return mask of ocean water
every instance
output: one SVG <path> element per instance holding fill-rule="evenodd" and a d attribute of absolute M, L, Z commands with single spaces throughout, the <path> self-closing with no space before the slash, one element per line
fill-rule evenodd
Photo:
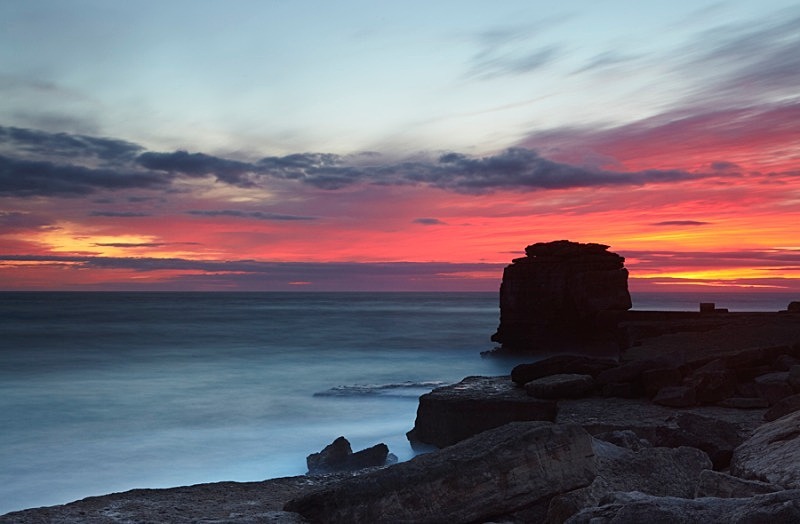
<path fill-rule="evenodd" d="M 30 507 L 59 504 L 89 496 L 141 487 L 156 488 L 225 480 L 250 481 L 305 473 L 305 457 L 343 434 L 357 450 L 383 441 L 402 461 L 414 456 L 404 434 L 413 426 L 418 396 L 439 385 L 456 382 L 467 375 L 504 375 L 525 358 L 482 357 L 480 353 L 495 347 L 489 338 L 499 324 L 498 294 L 494 293 L 0 293 L 0 514 Z M 779 310 L 793 298 L 786 295 L 695 295 L 634 294 L 635 309 L 696 310 L 698 301 L 713 301 L 732 310 Z"/>

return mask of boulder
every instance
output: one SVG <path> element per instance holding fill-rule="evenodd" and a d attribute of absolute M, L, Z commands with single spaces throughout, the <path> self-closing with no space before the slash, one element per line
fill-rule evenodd
<path fill-rule="evenodd" d="M 617 365 L 616 360 L 574 355 L 556 355 L 536 362 L 520 364 L 512 368 L 511 377 L 514 382 L 521 385 L 536 379 L 557 374 L 582 374 L 594 377 L 600 373 Z"/>
<path fill-rule="evenodd" d="M 456 384 L 438 388 L 420 397 L 414 428 L 406 434 L 413 446 L 416 442 L 442 447 L 448 446 L 486 430 L 498 427 L 513 421 L 554 420 L 558 408 L 554 401 L 539 399 L 527 395 L 523 388 L 515 387 L 508 376 L 492 377 L 475 377 L 468 377 Z"/>
<path fill-rule="evenodd" d="M 744 498 L 756 495 L 780 491 L 784 489 L 780 486 L 763 482 L 743 479 L 724 473 L 712 470 L 703 470 L 700 475 L 697 488 L 694 497 Z"/>
<path fill-rule="evenodd" d="M 747 479 L 756 480 L 777 484 L 788 489 L 800 488 L 800 410 L 773 421 L 766 423 L 760 427 L 734 451 L 731 463 L 731 474 Z"/>
<path fill-rule="evenodd" d="M 800 365 L 795 365 L 789 368 L 789 383 L 795 392 L 800 392 Z"/>
<path fill-rule="evenodd" d="M 790 372 L 774 372 L 761 375 L 755 378 L 756 387 L 760 396 L 768 401 L 772 406 L 784 398 L 792 395 L 795 392 L 789 383 Z"/>
<path fill-rule="evenodd" d="M 639 522 L 701 523 L 722 522 L 755 523 L 767 522 L 784 523 L 800 522 L 800 490 L 788 490 L 745 498 L 721 498 L 709 497 L 694 499 L 689 499 L 674 497 L 660 497 L 637 492 L 618 493 L 609 499 L 605 505 L 583 510 L 566 521 L 569 524 L 617 524 Z"/>
<path fill-rule="evenodd" d="M 690 386 L 669 386 L 660 389 L 652 400 L 656 404 L 671 407 L 688 407 L 697 404 L 697 395 L 695 389 Z"/>
<path fill-rule="evenodd" d="M 652 447 L 651 443 L 645 439 L 640 438 L 636 433 L 630 430 L 617 430 L 597 434 L 593 436 L 598 440 L 604 441 L 629 450 L 636 452 L 644 448 Z"/>
<path fill-rule="evenodd" d="M 307 456 L 307 465 L 309 474 L 317 474 L 341 471 L 353 471 L 371 467 L 385 466 L 390 455 L 386 444 L 381 443 L 369 448 L 353 453 L 350 442 L 344 437 L 340 436 L 321 451 Z"/>
<path fill-rule="evenodd" d="M 786 415 L 794 412 L 800 410 L 800 394 L 796 394 L 784 398 L 775 403 L 776 404 L 765 412 L 764 417 L 764 421 L 773 421 Z"/>
<path fill-rule="evenodd" d="M 495 517 L 521 511 L 530 506 L 542 505 L 554 496 L 589 484 L 597 474 L 591 437 L 580 427 L 573 425 L 560 425 L 544 422 L 522 422 L 505 425 L 439 451 L 419 456 L 397 465 L 344 480 L 329 488 L 315 492 L 287 503 L 284 510 L 301 514 L 311 522 L 339 523 L 368 522 L 456 523 L 485 522 Z"/>
<path fill-rule="evenodd" d="M 800 312 L 800 301 L 791 301 L 787 307 L 787 311 L 791 313 L 796 313 Z"/>
<path fill-rule="evenodd" d="M 616 431 L 632 431 L 639 437 L 658 447 L 673 447 L 688 446 L 704 450 L 710 457 L 716 469 L 725 468 L 734 450 L 751 435 L 754 430 L 763 424 L 764 409 L 742 410 L 712 406 L 696 406 L 678 411 L 651 403 L 643 399 L 630 399 L 589 397 L 583 399 L 559 400 L 556 422 L 579 424 L 594 436 Z"/>
<path fill-rule="evenodd" d="M 500 324 L 492 339 L 507 348 L 538 351 L 585 346 L 589 343 L 608 342 L 617 351 L 616 322 L 605 313 L 623 312 L 631 308 L 631 300 L 627 285 L 628 272 L 624 267 L 624 258 L 607 250 L 608 246 L 593 243 L 585 244 L 561 240 L 530 245 L 525 249 L 526 257 L 514 259 L 504 270 L 500 291 Z"/>
<path fill-rule="evenodd" d="M 662 388 L 680 386 L 683 380 L 683 374 L 679 368 L 671 367 L 659 368 L 646 370 L 641 373 L 641 381 L 646 395 L 653 398 Z"/>
<path fill-rule="evenodd" d="M 589 486 L 554 497 L 549 505 L 546 523 L 560 523 L 585 508 L 597 506 L 602 499 L 617 491 L 625 491 L 636 490 L 653 495 L 692 498 L 697 488 L 701 472 L 712 465 L 706 454 L 696 448 L 682 447 L 674 449 L 666 448 L 643 448 L 636 452 L 596 439 L 593 444 L 597 466 L 597 476 Z"/>
<path fill-rule="evenodd" d="M 591 375 L 571 374 L 557 374 L 533 380 L 525 384 L 525 390 L 531 396 L 546 399 L 571 398 L 579 398 L 587 395 L 594 389 L 594 380 Z"/>

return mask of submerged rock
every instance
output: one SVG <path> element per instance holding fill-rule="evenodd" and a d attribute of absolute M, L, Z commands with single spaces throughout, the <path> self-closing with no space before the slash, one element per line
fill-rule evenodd
<path fill-rule="evenodd" d="M 309 473 L 313 474 L 328 473 L 342 471 L 352 471 L 372 467 L 384 466 L 388 463 L 396 461 L 396 457 L 390 454 L 387 445 L 382 443 L 354 453 L 348 440 L 344 437 L 340 436 L 320 452 L 309 455 L 306 460 Z"/>

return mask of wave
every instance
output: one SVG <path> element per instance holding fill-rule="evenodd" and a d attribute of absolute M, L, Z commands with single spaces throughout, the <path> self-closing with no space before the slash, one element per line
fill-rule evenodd
<path fill-rule="evenodd" d="M 448 384 L 447 382 L 439 381 L 424 381 L 420 382 L 406 381 L 407 382 L 380 384 L 362 384 L 342 385 L 336 386 L 324 391 L 314 393 L 313 397 L 400 397 L 404 398 L 417 397 L 434 389 Z"/>

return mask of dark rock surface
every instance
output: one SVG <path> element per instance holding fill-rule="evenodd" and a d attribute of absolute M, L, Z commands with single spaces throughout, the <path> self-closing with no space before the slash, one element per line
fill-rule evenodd
<path fill-rule="evenodd" d="M 419 442 L 440 447 L 449 446 L 483 431 L 504 425 L 509 422 L 539 420 L 553 421 L 556 415 L 556 405 L 554 401 L 534 398 L 526 394 L 523 388 L 515 387 L 508 376 L 500 377 L 468 377 L 457 384 L 438 388 L 420 397 L 414 428 L 407 434 L 411 443 Z"/>
<path fill-rule="evenodd" d="M 353 471 L 366 468 L 384 466 L 390 458 L 388 447 L 382 443 L 354 453 L 349 442 L 345 437 L 340 436 L 322 450 L 307 457 L 307 466 L 310 474 L 328 473 L 340 471 Z"/>
<path fill-rule="evenodd" d="M 546 522 L 555 524 L 563 522 L 571 516 L 585 508 L 597 506 L 601 500 L 615 492 L 635 490 L 652 495 L 692 498 L 697 488 L 702 470 L 711 468 L 711 461 L 702 451 L 690 447 L 668 448 L 643 448 L 637 452 L 595 439 L 593 445 L 597 467 L 597 475 L 589 486 L 556 496 L 551 500 L 548 510 Z"/>
<path fill-rule="evenodd" d="M 571 398 L 579 398 L 587 395 L 594 389 L 595 383 L 591 375 L 571 374 L 558 374 L 533 380 L 525 384 L 524 388 L 529 395 L 537 398 L 548 399 Z"/>
<path fill-rule="evenodd" d="M 780 485 L 788 489 L 800 489 L 800 412 L 795 412 L 773 421 L 766 423 L 760 427 L 743 443 L 735 449 L 731 463 L 731 474 L 747 479 L 758 480 Z"/>
<path fill-rule="evenodd" d="M 533 380 L 557 374 L 581 374 L 595 377 L 602 372 L 617 366 L 617 361 L 612 359 L 602 359 L 579 355 L 557 355 L 531 363 L 519 364 L 512 369 L 511 376 L 512 381 L 519 385 L 523 385 Z"/>
<path fill-rule="evenodd" d="M 283 511 L 283 506 L 287 501 L 319 488 L 335 483 L 350 475 L 328 476 L 305 476 L 274 479 L 262 482 L 243 483 L 223 482 L 167 489 L 140 489 L 88 498 L 68 504 L 9 513 L 0 517 L 1 524 L 110 524 L 149 523 L 197 523 L 212 524 L 233 522 L 245 524 L 254 523 L 294 524 L 308 522 L 298 514 Z"/>
<path fill-rule="evenodd" d="M 780 486 L 763 482 L 743 479 L 724 473 L 712 470 L 703 470 L 700 475 L 696 492 L 694 498 L 705 497 L 734 498 L 744 498 L 756 495 L 780 491 L 784 489 Z"/>
<path fill-rule="evenodd" d="M 541 351 L 595 342 L 616 342 L 616 323 L 607 324 L 604 313 L 630 310 L 631 300 L 627 285 L 628 272 L 624 267 L 624 258 L 607 250 L 608 246 L 597 244 L 585 244 L 561 240 L 530 245 L 525 250 L 527 257 L 515 259 L 504 271 L 500 292 L 501 319 L 499 327 L 491 340 L 502 343 L 504 348 Z"/>
<path fill-rule="evenodd" d="M 596 470 L 591 437 L 580 427 L 573 425 L 557 425 L 545 422 L 517 422 L 489 431 L 435 453 L 418 456 L 407 462 L 340 482 L 332 487 L 315 492 L 288 503 L 284 509 L 301 514 L 313 523 L 343 523 L 366 522 L 451 523 L 484 522 L 495 517 L 520 511 L 558 494 L 588 485 L 595 478 Z"/>
<path fill-rule="evenodd" d="M 687 524 L 718 523 L 791 523 L 800 522 L 800 490 L 791 490 L 755 496 L 750 498 L 720 498 L 710 497 L 691 499 L 672 497 L 660 497 L 637 492 L 617 493 L 605 504 L 599 507 L 586 509 L 567 520 L 567 524 L 620 524 L 649 522 L 658 523 L 683 523 Z"/>

